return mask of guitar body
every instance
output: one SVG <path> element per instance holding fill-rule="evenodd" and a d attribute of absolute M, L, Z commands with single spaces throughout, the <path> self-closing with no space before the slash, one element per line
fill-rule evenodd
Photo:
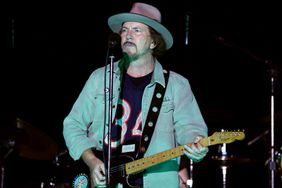
<path fill-rule="evenodd" d="M 126 155 L 121 155 L 117 157 L 112 157 L 111 165 L 110 180 L 110 184 L 107 188 L 117 188 L 115 187 L 119 184 L 123 184 L 123 188 L 139 188 L 135 181 L 138 179 L 143 177 L 142 173 L 127 175 L 125 171 L 125 164 L 134 161 L 134 158 L 130 156 Z M 87 166 L 81 161 L 82 162 L 78 164 L 84 166 L 77 169 L 80 169 L 73 181 L 73 188 L 80 187 L 76 182 L 81 181 L 82 177 L 84 179 L 83 180 L 87 179 L 88 182 L 84 182 L 84 184 L 86 184 L 90 185 L 91 180 L 90 182 L 89 170 Z M 102 155 L 100 151 L 95 151 L 95 155 L 99 158 L 102 159 L 101 157 Z"/>
<path fill-rule="evenodd" d="M 110 184 L 111 188 L 115 188 L 120 182 L 123 186 L 123 188 L 129 187 L 132 188 L 139 188 L 135 181 L 139 178 L 143 178 L 143 174 L 141 173 L 129 175 L 126 174 L 125 168 L 125 164 L 134 161 L 134 158 L 130 157 L 132 156 L 124 155 L 120 155 L 122 156 L 114 157 L 112 159 L 111 167 L 110 180 Z"/>

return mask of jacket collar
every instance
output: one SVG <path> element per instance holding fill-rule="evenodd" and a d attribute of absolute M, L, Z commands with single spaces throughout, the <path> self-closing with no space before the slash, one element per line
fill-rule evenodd
<path fill-rule="evenodd" d="M 164 88 L 165 86 L 164 70 L 165 71 L 166 71 L 159 62 L 158 60 L 155 60 L 155 66 L 154 71 L 152 77 L 152 79 L 150 84 L 158 83 L 161 84 Z M 122 74 L 120 69 L 118 65 L 120 61 L 120 60 L 115 63 L 114 64 L 113 68 L 113 72 L 116 76 L 120 77 L 121 75 Z M 108 71 L 106 72 L 109 72 L 109 67 L 108 65 Z"/>

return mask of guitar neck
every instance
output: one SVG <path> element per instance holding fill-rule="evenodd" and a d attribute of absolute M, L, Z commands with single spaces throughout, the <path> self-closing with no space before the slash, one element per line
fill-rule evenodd
<path fill-rule="evenodd" d="M 180 146 L 166 151 L 144 158 L 140 159 L 130 162 L 125 165 L 126 174 L 128 175 L 135 174 L 139 172 L 141 172 L 148 168 L 161 163 L 165 162 L 169 160 L 180 156 L 184 154 L 184 146 Z"/>
<path fill-rule="evenodd" d="M 162 163 L 180 156 L 184 154 L 184 146 L 180 146 L 160 153 L 155 154 L 151 156 L 133 161 L 125 164 L 125 171 L 127 175 L 135 174 L 143 171 L 148 168 L 158 164 Z M 237 139 L 237 140 L 241 140 L 245 138 L 245 134 L 242 132 L 215 132 L 213 135 L 202 139 L 199 141 L 201 145 L 205 147 L 218 144 L 226 143 L 230 143 Z M 190 145 L 192 144 L 187 144 Z"/>

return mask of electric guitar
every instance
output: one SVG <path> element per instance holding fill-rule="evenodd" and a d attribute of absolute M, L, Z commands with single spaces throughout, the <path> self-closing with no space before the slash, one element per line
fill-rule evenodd
<path fill-rule="evenodd" d="M 139 188 L 133 184 L 130 179 L 149 168 L 159 164 L 178 157 L 184 155 L 184 145 L 168 150 L 143 158 L 136 160 L 130 156 L 124 155 L 118 156 L 117 158 L 113 158 L 110 171 L 110 187 L 115 187 L 119 183 L 125 183 L 131 187 Z M 199 141 L 202 146 L 206 147 L 218 144 L 228 143 L 232 143 L 236 140 L 244 140 L 245 136 L 244 132 L 238 131 L 232 132 L 226 131 L 228 132 L 214 132 L 211 136 L 204 138 Z M 80 173 L 82 174 L 77 175 L 73 182 L 73 188 L 84 187 L 77 184 L 79 178 L 84 178 L 84 183 L 88 176 L 84 173 Z"/>

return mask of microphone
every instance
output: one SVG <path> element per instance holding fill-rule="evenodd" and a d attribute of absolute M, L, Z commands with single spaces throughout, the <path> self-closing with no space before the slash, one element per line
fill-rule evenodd
<path fill-rule="evenodd" d="M 113 48 L 116 47 L 119 43 L 120 45 L 121 39 L 121 38 L 119 34 L 115 33 L 111 33 L 108 38 L 108 46 L 109 48 Z"/>

